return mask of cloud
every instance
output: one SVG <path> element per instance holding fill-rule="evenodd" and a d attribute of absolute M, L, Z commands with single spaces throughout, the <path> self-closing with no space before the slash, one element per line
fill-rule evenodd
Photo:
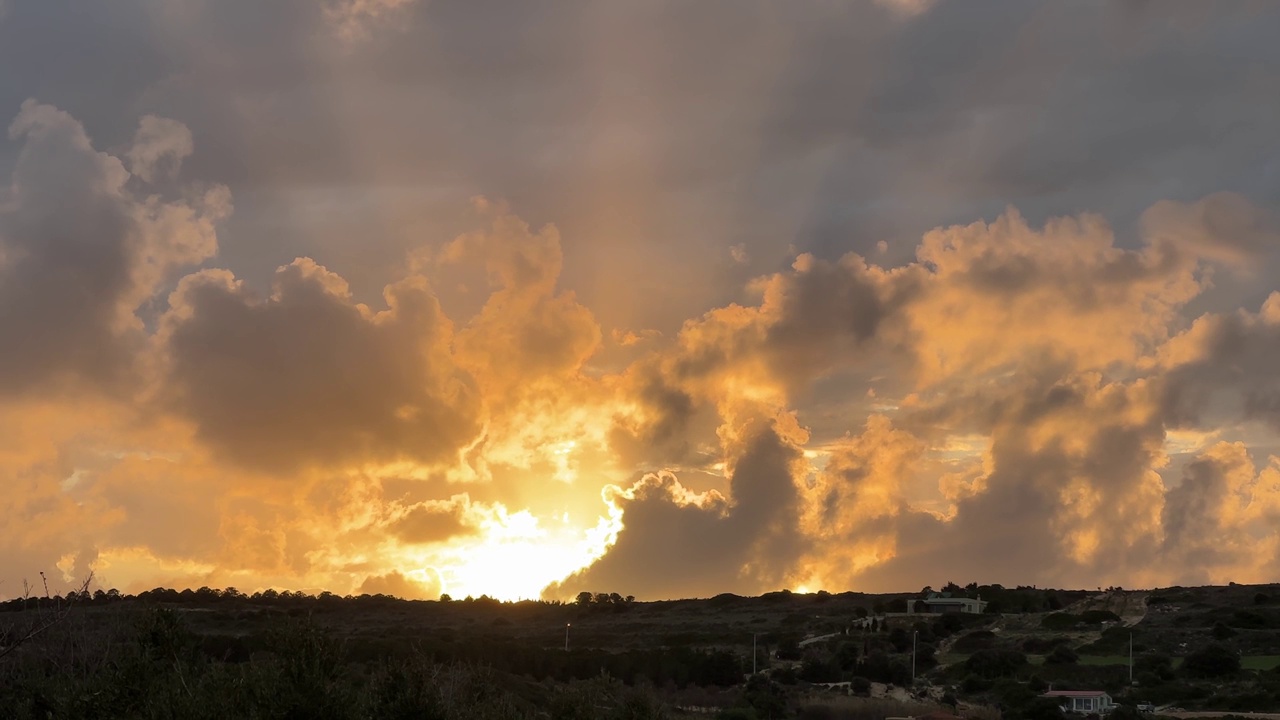
<path fill-rule="evenodd" d="M 422 279 L 407 279 L 385 289 L 385 310 L 376 311 L 353 301 L 345 281 L 307 258 L 278 268 L 270 297 L 260 298 L 225 271 L 207 271 L 184 278 L 170 298 L 161 333 L 168 371 L 166 404 L 195 423 L 199 435 L 216 450 L 248 466 L 284 471 L 305 466 L 395 462 L 450 463 L 478 432 L 479 410 L 473 381 L 454 364 L 449 350 L 454 330 Z"/>
<path fill-rule="evenodd" d="M 1231 193 L 1214 193 L 1194 203 L 1185 204 L 1166 200 L 1158 202 L 1144 212 L 1141 221 L 1144 233 L 1156 243 L 1169 243 L 1199 257 L 1226 263 L 1237 267 L 1265 260 L 1280 249 L 1280 223 L 1272 213 L 1251 203 L 1244 197 Z"/>
<path fill-rule="evenodd" d="M 460 536 L 475 534 L 476 528 L 467 523 L 463 514 L 465 507 L 459 504 L 434 502 L 435 503 L 419 503 L 409 508 L 389 526 L 390 532 L 400 541 L 413 544 L 426 544 L 444 542 Z"/>
<path fill-rule="evenodd" d="M 478 3 L 312 0 L 252 4 L 126 0 L 70 9 L 68 0 L 9 0 L 0 31 L 0 65 L 31 68 L 0 86 L 0 105 L 17 116 L 0 151 L 0 336 L 15 340 L 0 357 L 0 476 L 5 477 L 0 580 L 54 567 L 72 574 L 92 561 L 122 585 L 181 583 L 353 590 L 409 583 L 407 593 L 535 595 L 545 583 L 650 596 L 807 587 L 909 589 L 959 574 L 1011 583 L 1154 584 L 1214 578 L 1271 580 L 1277 541 L 1266 531 L 1277 442 L 1276 162 L 1267 152 L 1280 103 L 1275 7 L 1245 3 L 1208 13 L 1186 4 L 790 3 L 767 9 L 735 2 L 515 5 L 496 15 Z"/>
<path fill-rule="evenodd" d="M 1272 360 L 1280 345 L 1280 314 L 1275 311 L 1280 304 L 1279 295 L 1272 292 L 1257 313 L 1240 310 L 1231 314 L 1206 313 L 1195 320 L 1188 329 L 1173 338 L 1161 349 L 1160 361 L 1168 370 L 1165 399 L 1170 425 L 1180 427 L 1207 427 L 1219 423 L 1238 423 L 1243 420 L 1260 420 L 1280 429 L 1280 377 Z"/>
<path fill-rule="evenodd" d="M 142 118 L 132 147 L 127 154 L 131 172 L 146 182 L 154 182 L 166 174 L 176 175 L 182 161 L 194 152 L 194 143 L 190 130 L 183 124 L 174 120 L 148 115 Z"/>
<path fill-rule="evenodd" d="M 360 594 L 379 594 L 388 595 L 404 599 L 435 599 L 440 595 L 438 582 L 427 581 L 423 582 L 412 579 L 397 571 L 380 575 L 372 575 L 365 579 L 356 591 Z"/>
<path fill-rule="evenodd" d="M 784 586 L 803 545 L 798 520 L 797 470 L 801 452 L 786 434 L 785 421 L 753 422 L 742 430 L 743 438 L 726 449 L 730 453 L 728 496 L 714 492 L 696 493 L 689 490 L 671 473 L 648 474 L 629 488 L 610 488 L 607 499 L 621 514 L 625 523 L 607 553 L 600 560 L 551 589 L 553 595 L 573 595 L 583 590 L 626 593 L 645 598 L 691 597 L 714 592 L 753 592 L 762 587 Z"/>
<path fill-rule="evenodd" d="M 324 14 L 327 21 L 331 23 L 339 36 L 347 41 L 362 39 L 369 33 L 371 23 L 384 21 L 387 17 L 418 0 L 325 0 Z"/>
<path fill-rule="evenodd" d="M 175 269 L 200 262 L 217 251 L 216 225 L 230 213 L 230 196 L 221 185 L 190 193 L 190 198 L 168 201 L 155 196 L 137 196 L 126 187 L 130 176 L 120 159 L 95 149 L 81 124 L 67 113 L 29 99 L 9 128 L 9 140 L 22 142 L 8 186 L 0 200 L 0 335 L 22 339 L 0 357 L 0 391 L 11 393 L 61 386 L 103 389 L 122 388 L 135 373 L 134 360 L 144 337 L 138 311 Z"/>

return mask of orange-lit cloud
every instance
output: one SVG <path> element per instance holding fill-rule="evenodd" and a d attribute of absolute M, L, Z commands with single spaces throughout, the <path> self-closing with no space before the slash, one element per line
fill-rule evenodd
<path fill-rule="evenodd" d="M 1280 411 L 1277 168 L 1266 150 L 1279 109 L 1275 10 L 1259 6 L 1204 14 L 1158 4 L 1121 9 L 1026 2 L 1015 11 L 956 2 L 792 3 L 764 8 L 717 0 L 654 9 L 641 2 L 590 8 L 559 2 L 492 15 L 472 4 L 416 0 L 315 0 L 270 4 L 112 2 L 64 19 L 44 0 L 9 0 L 0 27 L 0 64 L 43 62 L 0 88 L 0 112 L 11 118 L 0 159 L 0 427 L 0 594 L 43 571 L 65 585 L 91 570 L 120 589 L 200 585 L 408 595 L 570 596 L 584 589 L 648 598 L 795 588 L 902 590 L 953 580 L 1084 586 L 1270 580 L 1280 554 Z"/>

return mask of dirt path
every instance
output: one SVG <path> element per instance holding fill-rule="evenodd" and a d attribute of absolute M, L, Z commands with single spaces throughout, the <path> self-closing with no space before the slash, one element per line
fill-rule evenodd
<path fill-rule="evenodd" d="M 1092 610 L 1110 611 L 1120 617 L 1124 626 L 1132 626 L 1137 624 L 1145 618 L 1147 607 L 1147 593 L 1120 590 L 1103 592 L 1078 601 L 1063 609 L 1063 611 L 1078 614 Z"/>

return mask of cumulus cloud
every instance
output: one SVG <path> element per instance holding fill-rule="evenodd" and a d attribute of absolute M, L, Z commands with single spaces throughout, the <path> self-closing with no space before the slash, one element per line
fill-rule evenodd
<path fill-rule="evenodd" d="M 670 472 L 646 475 L 629 488 L 608 488 L 606 499 L 621 513 L 624 523 L 609 551 L 596 563 L 550 590 L 552 595 L 573 595 L 583 590 L 600 591 L 606 588 L 623 588 L 641 598 L 687 597 L 706 593 L 713 588 L 720 592 L 756 592 L 762 587 L 786 586 L 804 543 L 798 521 L 799 490 L 797 476 L 801 454 L 793 439 L 786 437 L 785 421 L 750 423 L 736 447 L 730 447 L 728 496 L 712 491 L 698 493 L 690 491 Z"/>
<path fill-rule="evenodd" d="M 171 296 L 161 336 L 170 370 L 167 403 L 194 422 L 201 437 L 227 457 L 252 466 L 279 469 L 340 463 L 446 462 L 474 437 L 479 424 L 473 382 L 454 365 L 449 348 L 454 330 L 421 278 L 390 285 L 385 294 L 386 309 L 378 312 L 353 301 L 345 281 L 309 259 L 299 259 L 277 271 L 271 295 L 260 299 L 227 272 L 208 271 L 186 277 Z"/>
<path fill-rule="evenodd" d="M 1265 333 L 1271 327 L 1259 314 L 1201 318 L 1185 334 L 1176 333 L 1182 310 L 1208 287 L 1206 274 L 1215 263 L 1232 262 L 1204 232 L 1198 208 L 1215 205 L 1232 217 L 1258 218 L 1256 206 L 1215 196 L 1191 205 L 1165 203 L 1143 215 L 1171 217 L 1163 230 L 1146 223 L 1142 248 L 1119 248 L 1107 223 L 1094 216 L 1056 219 L 1034 229 L 1014 210 L 989 223 L 936 229 L 922 238 L 914 263 L 886 271 L 852 255 L 833 265 L 802 256 L 789 271 L 758 280 L 760 305 L 720 309 L 686 325 L 676 346 L 654 363 L 638 388 L 643 404 L 614 428 L 618 448 L 644 443 L 650 455 L 696 442 L 689 420 L 704 405 L 728 419 L 744 394 L 783 407 L 806 397 L 813 386 L 855 387 L 870 368 L 887 374 L 889 392 L 851 393 L 845 409 L 874 413 L 861 435 L 827 441 L 816 480 L 802 485 L 803 513 L 791 519 L 810 551 L 790 564 L 790 577 L 814 586 L 900 588 L 943 572 L 991 582 L 1124 583 L 1126 578 L 1156 579 L 1151 563 L 1163 564 L 1179 491 L 1168 491 L 1166 438 L 1170 389 L 1187 385 L 1151 366 L 1157 350 L 1211 368 L 1234 366 L 1232 361 L 1208 354 L 1220 347 L 1260 360 L 1267 352 L 1219 336 Z M 708 521 L 669 492 L 658 506 L 680 508 L 660 521 L 628 506 L 617 547 L 635 553 L 623 540 L 643 535 L 636 523 L 669 528 Z M 1256 365 L 1227 372 L 1254 380 L 1245 415 L 1264 413 L 1267 371 Z M 1223 574 L 1247 569 L 1238 556 L 1203 557 L 1196 567 Z M 984 440 L 959 452 L 947 450 L 959 437 Z M 1171 226 L 1201 240 L 1174 240 Z M 851 376 L 843 385 L 829 383 L 843 373 Z"/>
<path fill-rule="evenodd" d="M 155 196 L 138 196 L 125 187 L 130 175 L 118 158 L 95 149 L 83 126 L 67 113 L 29 99 L 9 128 L 9 140 L 22 143 L 8 186 L 0 200 L 0 334 L 15 340 L 0 360 L 0 387 L 8 393 L 82 380 L 98 389 L 122 385 L 134 371 L 133 363 L 142 337 L 142 323 L 136 313 L 174 269 L 201 261 L 217 251 L 216 225 L 230 212 L 229 192 L 220 186 L 193 193 L 189 199 L 167 201 Z"/>
<path fill-rule="evenodd" d="M 146 182 L 153 182 L 166 175 L 176 175 L 182 161 L 194 152 L 194 143 L 190 130 L 180 122 L 147 114 L 142 118 L 132 146 L 127 154 L 131 172 Z"/>
<path fill-rule="evenodd" d="M 0 579 L 53 567 L 72 576 L 92 564 L 127 587 L 166 583 L 509 596 L 599 590 L 655 597 L 796 586 L 899 590 L 950 579 L 1087 585 L 1273 579 L 1275 455 L 1280 453 L 1276 202 L 1280 172 L 1267 152 L 1280 110 L 1276 8 L 1246 3 L 1206 11 L 1197 4 L 790 3 L 766 9 L 726 0 L 679 4 L 521 5 L 496 16 L 477 3 L 377 0 L 164 4 L 124 0 L 65 12 L 65 0 L 8 0 L 0 32 L 0 65 L 48 59 L 0 86 L 0 105 L 16 113 L 0 158 L 9 181 L 0 194 L 0 378 L 0 511 Z"/>

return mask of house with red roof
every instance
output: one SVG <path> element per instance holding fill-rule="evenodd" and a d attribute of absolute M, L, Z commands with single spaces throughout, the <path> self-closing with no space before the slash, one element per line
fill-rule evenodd
<path fill-rule="evenodd" d="M 1051 690 L 1040 697 L 1060 699 L 1064 712 L 1087 714 L 1092 713 L 1107 713 L 1113 708 L 1114 704 L 1109 694 L 1100 690 Z"/>

